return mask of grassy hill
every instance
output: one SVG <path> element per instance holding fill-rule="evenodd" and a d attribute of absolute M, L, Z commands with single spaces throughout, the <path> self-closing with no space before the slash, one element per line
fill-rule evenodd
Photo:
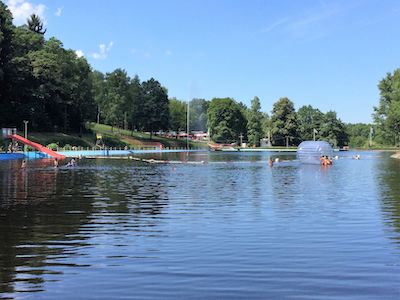
<path fill-rule="evenodd" d="M 95 147 L 97 133 L 101 134 L 104 144 L 108 147 L 122 148 L 126 147 L 131 148 L 148 148 L 158 146 L 161 142 L 165 148 L 186 148 L 186 140 L 171 139 L 153 135 L 151 140 L 149 134 L 134 131 L 124 130 L 106 125 L 94 123 L 87 123 L 87 132 L 83 134 L 72 133 L 68 134 L 64 133 L 44 132 L 28 132 L 28 139 L 46 146 L 50 145 L 53 148 L 57 147 L 69 149 L 69 148 L 74 147 L 90 148 Z M 206 143 L 195 142 L 189 141 L 190 148 L 208 148 Z M 0 151 L 6 149 L 7 140 L 0 141 Z M 19 132 L 20 135 L 23 136 L 23 132 Z"/>

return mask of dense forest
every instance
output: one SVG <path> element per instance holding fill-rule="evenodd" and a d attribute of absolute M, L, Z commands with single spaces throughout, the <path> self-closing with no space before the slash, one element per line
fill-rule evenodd
<path fill-rule="evenodd" d="M 338 147 L 346 145 L 362 147 L 399 145 L 400 139 L 400 70 L 388 74 L 378 85 L 381 95 L 378 106 L 374 108 L 374 124 L 344 124 L 334 111 L 323 112 L 309 105 L 301 107 L 296 111 L 293 103 L 290 99 L 283 97 L 274 102 L 270 115 L 261 111 L 260 98 L 254 97 L 249 107 L 233 98 L 195 99 L 184 101 L 169 97 L 167 88 L 153 78 L 142 82 L 137 74 L 130 78 L 125 70 L 119 68 L 106 74 L 92 69 L 85 57 L 78 57 L 73 49 L 64 49 L 62 42 L 53 37 L 46 39 L 42 20 L 37 15 L 32 15 L 25 25 L 16 27 L 12 22 L 12 16 L 6 5 L 0 1 L 0 127 L 13 127 L 22 128 L 23 120 L 28 120 L 32 130 L 41 131 L 70 132 L 82 132 L 85 128 L 85 121 L 93 121 L 131 130 L 151 132 L 171 130 L 177 132 L 186 130 L 188 107 L 190 130 L 209 131 L 212 141 L 224 143 L 236 143 L 240 141 L 246 141 L 251 145 L 259 146 L 261 138 L 276 146 L 297 145 L 303 140 L 325 140 Z"/>

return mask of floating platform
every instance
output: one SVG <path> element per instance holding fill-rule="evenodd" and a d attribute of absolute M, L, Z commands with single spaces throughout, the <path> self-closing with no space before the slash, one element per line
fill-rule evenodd
<path fill-rule="evenodd" d="M 136 154 L 145 154 L 168 153 L 183 153 L 190 152 L 188 153 L 197 152 L 208 152 L 208 150 L 192 150 L 180 149 L 168 150 L 163 150 L 84 150 L 80 151 L 80 150 L 74 151 L 61 151 L 59 152 L 67 157 L 79 158 L 80 157 L 96 157 L 100 158 L 100 157 L 104 158 L 114 156 L 128 156 Z"/>
<path fill-rule="evenodd" d="M 240 152 L 295 152 L 298 150 L 295 148 L 240 148 Z"/>
<path fill-rule="evenodd" d="M 0 160 L 10 160 L 21 159 L 25 158 L 25 155 L 22 153 L 0 153 Z"/>

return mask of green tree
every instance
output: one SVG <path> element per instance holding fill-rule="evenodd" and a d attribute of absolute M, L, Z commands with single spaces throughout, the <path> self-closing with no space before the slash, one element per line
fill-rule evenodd
<path fill-rule="evenodd" d="M 0 1 L 0 108 L 0 126 L 8 126 L 7 123 L 12 117 L 9 104 L 10 103 L 6 90 L 11 86 L 11 82 L 7 73 L 10 69 L 9 63 L 12 57 L 11 56 L 12 49 L 11 45 L 12 43 L 14 26 L 12 24 L 12 16 L 6 5 Z"/>
<path fill-rule="evenodd" d="M 142 105 L 144 99 L 142 85 L 138 75 L 135 75 L 133 79 L 131 80 L 129 90 L 129 97 L 128 110 L 129 114 L 130 126 L 132 130 L 136 129 L 141 128 L 144 123 L 145 116 L 143 112 Z"/>
<path fill-rule="evenodd" d="M 355 124 L 345 124 L 346 131 L 348 134 L 349 146 L 352 147 L 369 147 L 368 142 L 371 128 L 372 124 L 357 123 Z"/>
<path fill-rule="evenodd" d="M 262 122 L 263 116 L 260 110 L 261 110 L 261 106 L 260 101 L 258 97 L 254 97 L 254 98 L 251 102 L 251 107 L 247 115 L 247 130 L 248 142 L 252 145 L 259 146 L 260 144 L 260 140 L 263 135 L 262 130 Z"/>
<path fill-rule="evenodd" d="M 33 13 L 27 21 L 28 28 L 32 31 L 39 34 L 44 35 L 47 30 L 48 29 L 44 29 L 43 31 L 43 23 L 39 16 Z"/>
<path fill-rule="evenodd" d="M 84 58 L 77 58 L 73 50 L 65 50 L 61 42 L 54 38 L 50 38 L 39 51 L 32 51 L 27 54 L 31 64 L 33 78 L 37 87 L 32 93 L 34 113 L 33 116 L 33 126 L 40 129 L 49 130 L 61 128 L 65 131 L 72 130 L 81 130 L 83 121 L 87 115 L 91 102 L 92 104 L 90 73 L 90 67 Z"/>
<path fill-rule="evenodd" d="M 14 122 L 21 124 L 23 119 L 30 120 L 34 111 L 32 94 L 34 93 L 37 87 L 33 78 L 31 64 L 30 60 L 27 54 L 31 51 L 35 51 L 39 49 L 43 46 L 43 40 L 35 38 L 36 35 L 31 32 L 24 27 L 19 27 L 14 29 L 11 47 L 12 47 L 11 58 L 6 66 L 7 74 L 3 89 L 5 98 L 7 99 L 8 105 L 2 106 L 7 111 L 7 115 L 4 118 L 9 127 Z"/>
<path fill-rule="evenodd" d="M 240 105 L 230 98 L 215 98 L 211 100 L 211 101 L 207 111 L 208 119 L 208 126 L 210 131 L 211 139 L 214 141 L 221 143 L 230 143 L 239 141 L 239 136 L 246 133 L 246 121 L 241 109 Z"/>
<path fill-rule="evenodd" d="M 387 125 L 387 127 L 394 136 L 395 141 L 394 141 L 396 146 L 399 146 L 400 142 L 400 101 L 396 101 L 391 104 L 388 112 L 386 121 Z"/>
<path fill-rule="evenodd" d="M 31 62 L 32 74 L 37 88 L 33 91 L 32 96 L 35 110 L 33 116 L 33 121 L 32 126 L 42 130 L 53 130 L 53 126 L 66 129 L 69 123 L 67 111 L 69 106 L 72 104 L 68 98 L 69 94 L 69 87 L 65 80 L 64 73 L 67 66 L 65 53 L 61 42 L 54 37 L 45 42 L 44 46 L 37 51 L 30 51 L 28 54 L 29 61 Z"/>
<path fill-rule="evenodd" d="M 167 92 L 165 88 L 163 88 L 159 82 L 153 78 L 149 79 L 149 80 L 142 83 L 143 93 L 143 115 L 144 117 L 142 123 L 143 129 L 150 132 L 152 138 L 153 131 L 158 130 L 164 130 L 168 129 L 169 123 L 169 104 Z"/>
<path fill-rule="evenodd" d="M 263 138 L 267 138 L 270 137 L 271 125 L 271 119 L 267 113 L 262 113 L 262 122 L 261 120 L 262 136 Z"/>
<path fill-rule="evenodd" d="M 96 105 L 96 119 L 97 123 L 99 123 L 104 120 L 103 119 L 103 113 L 105 112 L 106 108 L 106 83 L 104 74 L 96 70 L 91 72 L 90 76 L 92 83 L 92 92 L 94 104 Z"/>
<path fill-rule="evenodd" d="M 178 132 L 184 130 L 185 130 L 187 121 L 187 105 L 185 102 L 175 99 L 177 98 L 173 98 L 169 100 L 169 104 L 170 122 L 169 128 L 174 131 Z"/>
<path fill-rule="evenodd" d="M 85 120 L 94 120 L 96 116 L 96 106 L 93 99 L 93 92 L 91 75 L 92 71 L 90 66 L 84 57 L 77 57 L 74 51 L 68 50 L 66 54 L 68 63 L 67 72 L 72 72 L 72 76 L 66 75 L 66 81 L 69 85 L 69 98 L 72 104 L 69 108 L 69 130 L 83 132 Z"/>
<path fill-rule="evenodd" d="M 0 80 L 4 79 L 4 67 L 10 59 L 12 38 L 14 26 L 12 24 L 12 16 L 10 12 L 3 2 L 0 2 Z"/>
<path fill-rule="evenodd" d="M 271 132 L 273 141 L 275 145 L 284 146 L 288 141 L 290 145 L 291 144 L 296 144 L 298 141 L 298 123 L 297 116 L 295 111 L 293 102 L 286 98 L 280 98 L 275 104 L 274 102 L 271 118 Z"/>
<path fill-rule="evenodd" d="M 297 116 L 299 125 L 299 130 L 300 140 L 304 141 L 305 140 L 313 140 L 314 134 L 317 141 L 320 137 L 319 132 L 321 125 L 323 121 L 324 114 L 318 109 L 313 108 L 311 105 L 305 105 L 300 108 L 297 112 Z"/>
<path fill-rule="evenodd" d="M 321 139 L 327 141 L 335 147 L 341 147 L 348 144 L 348 136 L 346 131 L 345 126 L 341 120 L 337 118 L 336 112 L 332 111 L 328 111 L 324 116 L 322 125 L 320 131 Z"/>
<path fill-rule="evenodd" d="M 127 111 L 129 95 L 129 87 L 130 79 L 125 70 L 117 69 L 112 72 L 106 74 L 106 95 L 105 114 L 105 119 L 106 123 L 112 126 L 126 127 L 127 119 Z"/>
<path fill-rule="evenodd" d="M 396 106 L 396 103 L 400 103 L 400 69 L 396 69 L 392 74 L 388 72 L 387 76 L 380 81 L 378 86 L 380 91 L 380 96 L 379 105 L 376 107 L 374 107 L 374 120 L 377 126 L 377 141 L 382 144 L 394 145 L 396 141 L 397 135 L 395 127 L 393 127 L 394 123 L 393 122 L 397 110 L 396 108 L 392 109 L 392 106 Z M 389 118 L 389 114 L 391 114 L 390 120 Z"/>

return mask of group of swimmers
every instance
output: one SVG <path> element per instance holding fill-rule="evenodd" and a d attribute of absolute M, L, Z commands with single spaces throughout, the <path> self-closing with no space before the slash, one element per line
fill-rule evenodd
<path fill-rule="evenodd" d="M 325 166 L 334 164 L 333 163 L 333 159 L 337 160 L 338 158 L 339 160 L 339 156 L 335 156 L 332 158 L 326 155 L 324 155 L 320 157 L 321 165 Z M 274 163 L 280 162 L 280 159 L 276 157 L 274 161 L 271 157 L 268 161 L 269 166 L 272 167 Z M 359 160 L 360 159 L 360 155 L 358 154 L 354 156 L 353 155 L 353 159 Z"/>
<path fill-rule="evenodd" d="M 320 157 L 321 164 L 325 166 L 333 164 L 333 160 L 326 155 L 324 155 Z M 77 166 L 77 161 L 73 158 L 64 166 L 69 167 L 73 167 Z M 272 167 L 275 161 L 275 163 L 281 162 L 279 158 L 275 158 L 274 161 L 271 157 L 268 161 L 269 166 Z M 55 158 L 53 163 L 55 168 L 58 168 L 59 164 L 58 160 L 59 159 Z M 22 162 L 21 167 L 22 169 L 26 168 L 27 164 L 25 158 Z M 358 154 L 354 156 L 353 155 L 353 159 L 359 160 L 360 159 L 360 155 Z M 151 162 L 156 162 L 153 160 L 144 160 L 142 161 Z M 338 159 L 338 155 L 333 158 Z M 204 164 L 204 161 L 200 162 Z"/>
<path fill-rule="evenodd" d="M 331 165 L 333 164 L 333 160 L 327 156 L 325 155 L 323 156 L 321 156 L 320 159 L 322 165 Z M 352 157 L 352 158 L 356 160 L 358 160 L 362 157 L 358 154 Z M 334 157 L 332 158 L 336 160 L 340 158 L 338 156 L 334 156 Z"/>
<path fill-rule="evenodd" d="M 73 167 L 77 166 L 77 163 L 75 159 L 73 158 L 64 166 L 69 167 Z M 59 164 L 58 160 L 56 157 L 53 162 L 54 168 L 58 168 Z M 25 169 L 27 166 L 27 162 L 24 158 L 23 162 L 22 160 L 21 169 Z"/>

